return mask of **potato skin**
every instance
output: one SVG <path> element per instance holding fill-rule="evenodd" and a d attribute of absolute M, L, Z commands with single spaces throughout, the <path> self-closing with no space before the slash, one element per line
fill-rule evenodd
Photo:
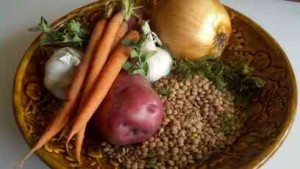
<path fill-rule="evenodd" d="M 163 105 L 161 99 L 154 89 L 152 89 L 150 84 L 142 75 L 128 75 L 127 73 L 121 72 L 115 81 L 104 101 L 96 112 L 95 119 L 96 126 L 98 131 L 102 137 L 109 142 L 116 145 L 126 145 L 139 143 L 148 139 L 158 130 L 162 122 L 163 114 Z"/>

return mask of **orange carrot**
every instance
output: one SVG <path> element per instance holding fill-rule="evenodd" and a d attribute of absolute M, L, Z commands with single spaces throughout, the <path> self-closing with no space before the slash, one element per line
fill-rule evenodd
<path fill-rule="evenodd" d="M 99 72 L 96 77 L 91 78 L 91 76 L 93 75 L 88 75 L 86 80 L 84 86 L 81 99 L 80 102 L 80 108 L 85 100 L 87 99 L 87 95 L 91 92 L 93 86 L 94 86 L 97 79 L 97 78 L 102 70 L 105 63 L 106 63 L 106 60 L 102 60 L 104 61 L 104 64 L 102 62 L 98 64 L 97 63 L 97 68 Z M 128 29 L 128 24 L 125 22 L 123 22 L 120 26 L 116 35 L 112 35 L 114 38 L 115 36 L 111 49 L 114 49 L 116 46 L 125 35 Z M 93 61 L 90 63 L 94 63 L 96 59 L 96 57 L 98 56 L 93 56 Z M 107 51 L 109 52 L 109 53 L 113 51 L 111 50 Z M 105 57 L 108 58 L 108 56 Z M 95 54 L 97 55 L 97 53 Z M 90 78 L 88 78 L 89 76 Z M 100 59 L 99 60 L 100 62 Z"/>
<path fill-rule="evenodd" d="M 116 46 L 124 36 L 126 34 L 128 30 L 128 26 L 127 22 L 123 22 L 121 25 L 121 27 L 119 29 L 114 41 L 113 48 L 117 47 Z"/>
<path fill-rule="evenodd" d="M 83 106 L 79 108 L 79 113 L 75 119 L 73 126 L 72 126 L 68 140 L 69 140 L 83 128 L 84 128 L 107 94 L 113 83 L 116 78 L 121 70 L 123 65 L 129 57 L 131 51 L 131 47 L 126 46 L 121 43 L 119 43 L 112 53 L 111 56 L 105 65 L 102 71 L 99 75 L 95 84 L 92 90 L 88 95 L 87 99 L 84 102 Z M 139 37 L 139 33 L 136 31 L 130 31 L 124 39 L 130 41 L 137 41 Z"/>
<path fill-rule="evenodd" d="M 57 115 L 50 126 L 48 128 L 43 134 L 35 145 L 31 150 L 20 163 L 20 167 L 22 165 L 26 159 L 30 157 L 33 153 L 39 149 L 58 133 L 66 124 L 69 120 L 70 117 L 72 113 L 75 109 L 79 100 L 80 96 L 80 92 L 82 87 L 83 82 L 85 78 L 89 67 L 89 63 L 91 59 L 93 52 L 94 49 L 100 38 L 101 37 L 106 24 L 106 20 L 100 20 L 96 25 L 93 32 L 84 58 L 82 63 L 80 65 L 74 77 L 73 83 L 72 83 L 67 95 L 67 97 L 61 108 L 57 114 Z"/>
<path fill-rule="evenodd" d="M 90 68 L 89 72 L 87 76 L 85 87 L 89 89 L 92 88 L 93 84 L 94 81 L 101 71 L 103 67 L 107 60 L 109 54 L 113 46 L 114 40 L 116 38 L 118 30 L 123 22 L 124 18 L 124 14 L 122 12 L 118 12 L 120 13 L 115 14 L 109 22 L 101 40 L 97 47 L 97 49 L 94 57 L 92 62 L 90 64 Z"/>
<path fill-rule="evenodd" d="M 79 161 L 80 163 L 80 156 L 82 148 L 83 141 L 84 139 L 84 135 L 86 128 L 86 126 L 85 126 L 76 134 L 75 143 L 75 154 L 78 162 Z M 128 29 L 128 24 L 125 22 L 123 22 L 120 27 L 118 31 L 112 46 L 112 48 L 116 48 L 115 47 L 120 41 L 124 36 L 126 33 Z M 88 88 L 93 86 L 96 84 L 94 84 L 97 78 L 94 78 L 94 80 L 86 83 L 90 83 L 92 84 L 88 84 L 84 87 L 82 95 L 82 99 L 80 101 L 80 107 L 81 107 L 83 103 L 87 98 L 88 93 L 90 93 L 92 89 L 93 88 Z M 103 69 L 101 68 L 100 68 L 101 70 Z"/>

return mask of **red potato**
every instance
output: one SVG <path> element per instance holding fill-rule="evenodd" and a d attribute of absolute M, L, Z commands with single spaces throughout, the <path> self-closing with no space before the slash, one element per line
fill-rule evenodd
<path fill-rule="evenodd" d="M 152 89 L 148 81 L 142 75 L 129 75 L 123 72 L 117 77 L 117 78 L 105 99 L 96 113 L 95 120 L 97 128 L 101 136 L 109 142 L 116 145 L 125 145 L 139 143 L 148 139 L 158 130 L 162 122 L 163 114 L 163 104 L 157 93 Z"/>

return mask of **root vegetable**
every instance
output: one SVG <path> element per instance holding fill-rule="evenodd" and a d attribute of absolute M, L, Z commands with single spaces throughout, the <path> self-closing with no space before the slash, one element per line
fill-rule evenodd
<path fill-rule="evenodd" d="M 87 77 L 86 82 L 85 88 L 93 88 L 89 85 L 93 85 L 93 83 L 92 83 L 100 73 L 111 51 L 112 47 L 121 25 L 123 22 L 124 18 L 124 14 L 122 12 L 118 12 L 120 13 L 115 14 L 107 26 L 107 27 L 103 33 L 103 36 L 100 41 L 96 48 L 97 49 L 95 55 L 93 56 L 93 60 L 90 64 L 90 69 Z"/>
<path fill-rule="evenodd" d="M 85 131 L 86 129 L 86 125 L 76 134 L 75 149 L 75 154 L 78 161 L 80 162 L 80 156 L 83 142 L 84 138 Z M 97 77 L 92 78 L 94 79 L 89 79 L 94 81 L 87 81 L 83 90 L 82 96 L 80 102 L 80 107 L 83 105 L 85 100 L 87 99 L 88 95 L 91 91 L 93 86 L 94 86 L 97 79 Z M 112 47 L 113 49 L 117 45 L 124 36 L 128 30 L 128 26 L 126 22 L 123 22 L 120 27 L 117 33 L 114 41 Z M 102 70 L 101 66 L 100 68 L 99 66 L 98 69 Z"/>
<path fill-rule="evenodd" d="M 159 128 L 161 124 L 163 116 L 163 105 L 158 95 L 151 87 L 148 81 L 142 75 L 129 75 L 123 72 L 117 78 L 104 101 L 98 110 L 95 116 L 95 122 L 100 134 L 111 143 L 117 145 L 124 145 L 138 143 L 144 141 L 152 136 Z"/>

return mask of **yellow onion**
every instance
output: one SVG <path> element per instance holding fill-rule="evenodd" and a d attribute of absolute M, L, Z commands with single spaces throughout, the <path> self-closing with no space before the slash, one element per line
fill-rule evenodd
<path fill-rule="evenodd" d="M 173 55 L 177 57 L 182 57 L 191 60 L 195 60 L 205 56 L 219 57 L 222 53 L 228 42 L 231 32 L 231 24 L 229 15 L 223 5 L 217 0 L 159 0 L 152 6 L 151 25 L 154 31 L 158 36 L 166 47 L 170 50 Z"/>

